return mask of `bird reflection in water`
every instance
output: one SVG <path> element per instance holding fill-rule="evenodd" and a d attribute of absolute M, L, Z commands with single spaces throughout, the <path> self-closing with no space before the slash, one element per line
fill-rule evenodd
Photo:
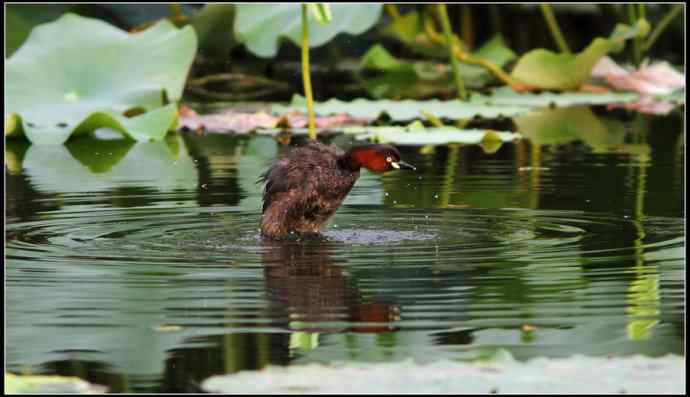
<path fill-rule="evenodd" d="M 400 319 L 400 309 L 395 303 L 365 299 L 355 280 L 348 276 L 346 267 L 334 260 L 335 244 L 319 236 L 311 238 L 307 241 L 278 241 L 267 239 L 263 242 L 264 251 L 262 256 L 268 296 L 272 309 L 278 312 L 278 318 L 287 318 L 290 328 L 305 332 L 331 333 L 342 332 L 381 333 L 397 330 L 394 323 Z"/>

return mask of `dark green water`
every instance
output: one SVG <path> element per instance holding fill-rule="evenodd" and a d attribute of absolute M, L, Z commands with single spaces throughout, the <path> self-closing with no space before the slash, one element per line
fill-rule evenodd
<path fill-rule="evenodd" d="M 421 155 L 419 148 L 401 147 L 404 159 L 418 166 L 418 173 L 363 174 L 321 241 L 269 243 L 259 239 L 260 187 L 255 182 L 265 163 L 282 149 L 271 137 L 239 138 L 215 135 L 172 135 L 162 143 L 104 142 L 85 138 L 54 148 L 8 142 L 6 157 L 6 352 L 7 371 L 21 373 L 74 375 L 109 387 L 111 391 L 193 392 L 206 377 L 266 366 L 342 360 L 391 361 L 414 357 L 422 361 L 440 358 L 473 359 L 503 348 L 520 360 L 538 356 L 684 354 L 685 272 L 684 154 L 683 121 L 679 117 L 637 118 L 627 121 L 600 118 L 603 128 L 592 129 L 590 124 L 554 131 L 522 131 L 530 138 L 503 145 L 491 155 L 477 145 L 438 147 Z M 331 141 L 346 146 L 349 138 L 340 135 Z"/>

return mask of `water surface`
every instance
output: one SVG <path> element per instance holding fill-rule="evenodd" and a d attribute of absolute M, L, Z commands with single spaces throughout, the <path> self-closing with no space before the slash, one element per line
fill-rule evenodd
<path fill-rule="evenodd" d="M 270 243 L 259 238 L 260 188 L 255 182 L 264 164 L 284 149 L 270 137 L 172 135 L 161 143 L 135 143 L 110 137 L 108 142 L 85 138 L 55 148 L 8 142 L 6 166 L 6 361 L 8 371 L 79 376 L 118 391 L 192 392 L 208 376 L 267 366 L 343 360 L 378 361 L 453 359 L 470 360 L 504 349 L 520 360 L 538 356 L 662 354 L 683 354 L 685 229 L 682 119 L 638 117 L 631 122 L 599 117 L 601 127 L 555 131 L 517 124 L 529 139 L 503 145 L 492 153 L 477 145 L 436 147 L 432 150 L 402 147 L 403 158 L 419 167 L 416 173 L 393 172 L 381 176 L 365 172 L 321 239 Z M 345 147 L 350 141 L 339 135 L 331 140 Z"/>

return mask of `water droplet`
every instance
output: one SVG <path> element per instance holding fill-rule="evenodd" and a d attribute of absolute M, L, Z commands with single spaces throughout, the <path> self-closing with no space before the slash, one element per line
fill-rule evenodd
<path fill-rule="evenodd" d="M 438 197 L 438 194 L 434 194 L 434 198 L 437 199 L 438 199 L 439 195 Z"/>
<path fill-rule="evenodd" d="M 383 194 L 387 197 L 389 196 L 389 193 L 387 192 Z"/>

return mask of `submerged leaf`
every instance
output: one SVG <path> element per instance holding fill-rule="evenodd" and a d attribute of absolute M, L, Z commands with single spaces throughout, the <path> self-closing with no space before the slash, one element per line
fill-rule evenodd
<path fill-rule="evenodd" d="M 180 99 L 187 74 L 196 50 L 196 37 L 191 26 L 180 30 L 165 20 L 140 33 L 130 34 L 99 20 L 67 14 L 53 22 L 38 26 L 33 30 L 25 43 L 6 63 L 6 114 L 17 113 L 21 120 L 22 131 L 32 142 L 60 144 L 71 135 L 89 132 L 100 127 L 114 128 L 138 140 L 161 139 L 175 121 L 176 108 L 174 104 L 164 106 L 164 95 L 172 102 Z M 124 116 L 135 108 L 147 112 L 131 118 Z"/>

